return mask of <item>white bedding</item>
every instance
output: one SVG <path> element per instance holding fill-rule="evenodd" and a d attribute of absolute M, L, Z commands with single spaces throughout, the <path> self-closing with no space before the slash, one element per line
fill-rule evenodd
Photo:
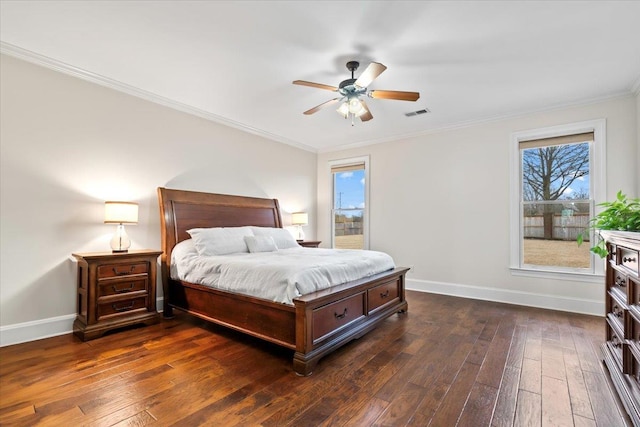
<path fill-rule="evenodd" d="M 376 274 L 394 268 L 394 261 L 388 254 L 375 251 L 329 249 L 297 247 L 270 252 L 250 253 L 242 253 L 214 256 L 199 256 L 190 239 L 176 245 L 172 252 L 171 269 L 171 277 L 176 280 L 180 280 L 253 296 L 291 305 L 294 298 L 339 284 Z"/>

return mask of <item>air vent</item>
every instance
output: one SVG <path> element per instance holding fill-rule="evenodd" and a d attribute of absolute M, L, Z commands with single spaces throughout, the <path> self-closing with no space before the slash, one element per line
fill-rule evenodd
<path fill-rule="evenodd" d="M 405 113 L 405 116 L 410 117 L 421 115 L 425 114 L 430 113 L 430 110 L 426 108 L 423 109 L 411 112 Z"/>

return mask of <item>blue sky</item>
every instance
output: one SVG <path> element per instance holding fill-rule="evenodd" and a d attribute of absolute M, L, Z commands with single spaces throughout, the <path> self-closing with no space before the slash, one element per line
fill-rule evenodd
<path fill-rule="evenodd" d="M 364 187 L 365 175 L 364 170 L 356 170 L 354 171 L 338 173 L 335 177 L 334 193 L 335 209 L 343 209 L 364 208 Z"/>

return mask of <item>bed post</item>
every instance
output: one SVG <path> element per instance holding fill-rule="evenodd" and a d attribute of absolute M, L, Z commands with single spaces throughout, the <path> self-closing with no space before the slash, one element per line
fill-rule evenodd
<path fill-rule="evenodd" d="M 169 319 L 173 318 L 173 309 L 169 304 L 169 297 L 170 293 L 169 288 L 170 273 L 169 271 L 170 251 L 168 251 L 168 247 L 170 237 L 167 232 L 167 227 L 163 226 L 161 229 L 161 242 L 163 253 L 161 256 L 161 272 L 163 291 L 163 316 L 165 319 Z M 157 190 L 158 195 L 159 207 L 161 224 L 165 224 L 165 220 L 173 223 L 172 216 L 166 210 L 164 193 L 165 189 L 159 186 Z M 167 209 L 171 210 L 171 204 Z"/>

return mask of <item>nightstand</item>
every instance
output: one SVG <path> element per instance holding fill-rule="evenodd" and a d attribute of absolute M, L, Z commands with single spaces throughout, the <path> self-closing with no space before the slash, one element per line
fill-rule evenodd
<path fill-rule="evenodd" d="M 318 248 L 318 247 L 321 242 L 322 241 L 297 241 L 297 242 L 300 246 L 312 248 Z"/>
<path fill-rule="evenodd" d="M 158 322 L 159 316 L 156 310 L 156 282 L 157 258 L 163 252 L 152 250 L 131 250 L 124 253 L 99 252 L 95 253 L 72 253 L 78 262 L 77 296 L 78 300 L 77 317 L 73 326 L 74 334 L 84 341 L 100 337 L 106 332 L 113 329 L 140 323 L 149 325 Z"/>

